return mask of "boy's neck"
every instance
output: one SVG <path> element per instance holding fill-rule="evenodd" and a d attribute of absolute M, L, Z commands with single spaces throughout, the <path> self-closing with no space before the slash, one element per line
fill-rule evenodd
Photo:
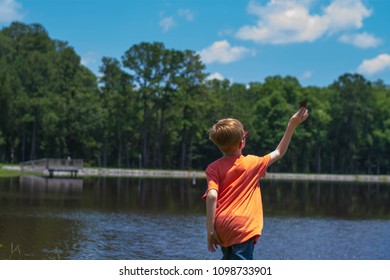
<path fill-rule="evenodd" d="M 225 157 L 238 156 L 242 155 L 242 150 L 240 149 L 241 150 L 237 150 L 236 152 L 229 154 L 227 154 L 223 153 L 224 158 Z"/>

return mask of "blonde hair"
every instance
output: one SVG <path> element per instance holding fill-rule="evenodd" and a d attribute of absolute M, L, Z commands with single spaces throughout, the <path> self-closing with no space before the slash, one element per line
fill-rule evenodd
<path fill-rule="evenodd" d="M 225 119 L 221 119 L 210 128 L 208 132 L 209 138 L 223 153 L 227 154 L 235 152 L 239 147 L 244 135 L 244 129 L 242 124 L 239 120 L 231 118 L 227 118 Z"/>

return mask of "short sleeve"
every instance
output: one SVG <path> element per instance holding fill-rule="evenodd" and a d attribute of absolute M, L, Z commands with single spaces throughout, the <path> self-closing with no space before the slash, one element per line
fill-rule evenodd
<path fill-rule="evenodd" d="M 271 159 L 270 154 L 268 154 L 263 157 L 260 157 L 259 168 L 259 172 L 260 176 L 258 177 L 263 178 L 266 176 L 266 172 L 269 165 L 270 159 Z"/>
<path fill-rule="evenodd" d="M 209 165 L 206 170 L 207 182 L 207 189 L 203 196 L 202 197 L 203 200 L 205 200 L 208 192 L 213 189 L 217 191 L 218 193 L 219 187 L 219 178 L 217 170 L 213 165 Z"/>

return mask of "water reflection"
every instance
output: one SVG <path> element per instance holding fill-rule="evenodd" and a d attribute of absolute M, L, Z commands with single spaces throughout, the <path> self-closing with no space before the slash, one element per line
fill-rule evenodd
<path fill-rule="evenodd" d="M 71 178 L 66 177 L 62 178 L 43 177 L 31 175 L 23 176 L 19 177 L 19 184 L 21 188 L 39 192 L 49 192 L 54 193 L 58 192 L 70 194 L 77 193 L 81 193 L 83 188 L 83 179 Z"/>
<path fill-rule="evenodd" d="M 85 179 L 63 178 L 46 178 L 34 176 L 21 176 L 18 182 L 13 179 L 4 180 L 0 181 L 0 193 L 2 200 L 2 209 L 8 205 L 22 207 L 33 204 L 45 206 L 50 205 L 55 210 L 64 207 L 90 209 L 102 211 L 121 211 L 182 214 L 204 214 L 204 202 L 200 199 L 206 187 L 206 180 L 199 180 L 195 182 L 191 180 L 169 179 L 110 178 L 89 178 Z M 271 216 L 315 216 L 332 217 L 354 219 L 365 218 L 386 219 L 390 218 L 390 185 L 375 183 L 339 183 L 284 181 L 263 181 L 262 186 L 262 195 L 265 214 Z"/>
<path fill-rule="evenodd" d="M 386 184 L 372 183 L 359 183 L 305 182 L 300 182 L 296 181 L 290 182 L 269 181 L 264 183 L 262 188 L 264 209 L 268 215 L 287 216 L 297 215 L 298 216 L 315 216 L 332 217 L 354 219 L 370 218 L 377 219 L 390 219 L 390 185 Z"/>
<path fill-rule="evenodd" d="M 27 199 L 31 201 L 51 200 L 58 200 L 56 201 L 75 199 L 80 199 L 83 191 L 83 180 L 74 178 L 52 178 L 36 176 L 30 175 L 32 176 L 21 176 L 19 179 L 19 183 L 20 193 Z"/>
<path fill-rule="evenodd" d="M 108 210 L 135 211 L 142 211 L 162 213 L 203 213 L 204 205 L 200 198 L 203 187 L 203 181 L 194 185 L 190 180 L 168 179 L 145 179 L 123 178 L 99 178 L 86 180 L 83 195 L 86 199 L 83 200 L 84 207 L 91 208 L 96 208 Z"/>
<path fill-rule="evenodd" d="M 205 206 L 201 198 L 206 186 L 205 180 L 154 179 L 122 178 L 96 178 L 72 179 L 30 177 L 0 179 L 0 259 L 191 259 L 220 258 L 219 254 L 208 254 L 205 245 Z M 387 237 L 390 230 L 390 186 L 385 184 L 370 184 L 294 182 L 264 181 L 262 187 L 265 221 L 265 229 L 254 258 L 269 259 L 378 259 L 390 258 L 390 245 Z M 11 243 L 14 249 L 18 244 L 20 250 L 12 253 Z"/>

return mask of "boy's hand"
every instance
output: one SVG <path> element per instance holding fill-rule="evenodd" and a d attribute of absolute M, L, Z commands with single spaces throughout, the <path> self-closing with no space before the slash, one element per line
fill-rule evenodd
<path fill-rule="evenodd" d="M 221 243 L 218 235 L 215 231 L 213 232 L 209 232 L 208 235 L 207 239 L 208 243 L 208 250 L 211 252 L 215 252 L 217 248 L 217 244 L 218 245 Z"/>
<path fill-rule="evenodd" d="M 302 104 L 300 108 L 291 118 L 289 122 L 285 132 L 282 139 L 277 147 L 274 151 L 270 153 L 270 160 L 269 165 L 273 164 L 276 161 L 283 157 L 286 152 L 291 140 L 291 139 L 296 127 L 303 122 L 308 118 L 308 109 L 303 106 L 307 105 L 303 103 Z"/>
<path fill-rule="evenodd" d="M 291 117 L 290 122 L 290 123 L 296 127 L 297 126 L 303 122 L 307 119 L 309 114 L 308 113 L 308 109 L 306 107 L 302 107 Z"/>

